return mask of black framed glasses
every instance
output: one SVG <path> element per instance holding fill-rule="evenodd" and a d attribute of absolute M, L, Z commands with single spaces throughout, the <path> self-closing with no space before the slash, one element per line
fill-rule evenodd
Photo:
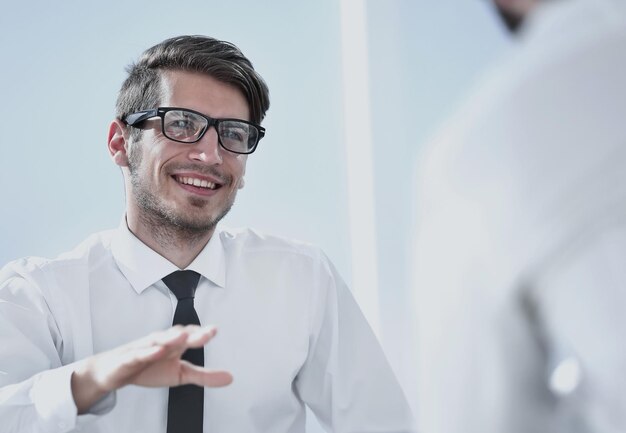
<path fill-rule="evenodd" d="M 215 127 L 220 146 L 231 152 L 239 154 L 250 154 L 255 151 L 259 141 L 265 134 L 265 129 L 253 123 L 238 119 L 225 118 L 219 119 L 212 118 L 193 110 L 176 107 L 160 107 L 152 109 L 139 111 L 128 115 L 123 119 L 126 124 L 133 127 L 138 127 L 144 121 L 154 117 L 160 117 L 163 136 L 174 141 L 184 143 L 197 143 L 211 126 Z"/>

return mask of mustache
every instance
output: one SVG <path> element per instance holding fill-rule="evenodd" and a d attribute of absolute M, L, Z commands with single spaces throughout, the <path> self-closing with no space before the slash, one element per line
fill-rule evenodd
<path fill-rule="evenodd" d="M 187 163 L 189 164 L 177 164 L 173 166 L 167 168 L 168 173 L 172 173 L 176 171 L 188 171 L 215 178 L 221 183 L 227 185 L 232 184 L 232 176 L 223 173 L 221 170 L 214 166 L 210 166 L 199 164 Z"/>

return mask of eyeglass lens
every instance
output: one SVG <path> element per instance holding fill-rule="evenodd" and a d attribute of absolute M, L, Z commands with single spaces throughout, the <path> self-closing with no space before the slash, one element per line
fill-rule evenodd
<path fill-rule="evenodd" d="M 205 118 L 195 113 L 182 110 L 172 110 L 166 112 L 163 118 L 163 131 L 166 136 L 171 139 L 184 142 L 196 142 L 208 126 L 208 120 Z M 222 146 L 229 150 L 240 153 L 246 153 L 253 149 L 258 140 L 258 129 L 252 125 L 234 120 L 218 120 L 216 128 Z"/>

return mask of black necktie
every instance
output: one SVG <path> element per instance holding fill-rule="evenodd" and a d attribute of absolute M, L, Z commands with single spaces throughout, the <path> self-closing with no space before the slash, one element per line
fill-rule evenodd
<path fill-rule="evenodd" d="M 169 392 L 167 428 L 167 433 L 202 433 L 203 423 L 204 388 L 194 385 L 183 385 L 176 387 L 170 387 Z M 180 324 L 184 325 L 191 324 L 201 325 L 194 307 L 194 296 L 200 275 L 193 271 L 175 271 L 162 280 L 178 299 L 178 303 L 174 314 L 173 325 Z M 204 348 L 188 349 L 181 358 L 196 365 L 204 366 Z"/>

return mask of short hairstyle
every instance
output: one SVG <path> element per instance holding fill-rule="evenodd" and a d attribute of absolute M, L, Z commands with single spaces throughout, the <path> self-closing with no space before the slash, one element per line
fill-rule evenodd
<path fill-rule="evenodd" d="M 252 64 L 234 44 L 204 36 L 181 36 L 168 39 L 146 50 L 137 61 L 127 67 L 128 76 L 121 87 L 116 104 L 116 117 L 122 121 L 129 114 L 145 109 L 152 109 L 160 104 L 162 93 L 161 80 L 163 71 L 182 71 L 203 73 L 220 81 L 234 86 L 242 92 L 248 103 L 252 122 L 260 124 L 269 108 L 269 90 L 263 79 L 254 69 Z"/>

